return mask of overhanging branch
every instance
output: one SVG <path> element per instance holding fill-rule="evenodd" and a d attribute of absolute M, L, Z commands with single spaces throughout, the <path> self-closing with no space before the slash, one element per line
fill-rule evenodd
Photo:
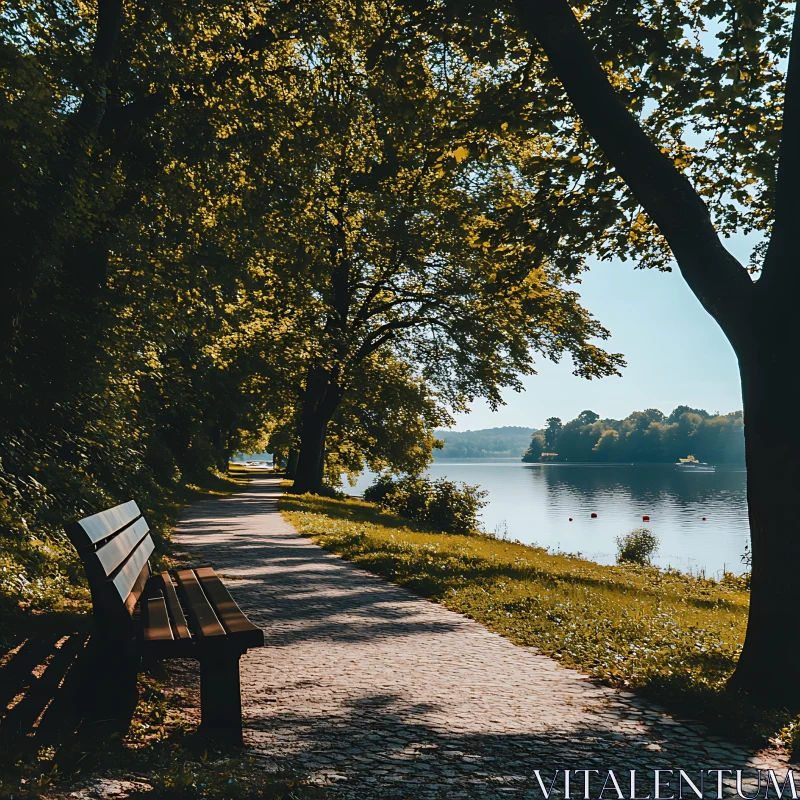
<path fill-rule="evenodd" d="M 513 0 L 518 16 L 530 36 L 538 41 L 583 123 L 627 184 L 635 197 L 658 226 L 672 249 L 682 274 L 700 301 L 730 336 L 740 323 L 747 299 L 752 295 L 753 284 L 746 270 L 723 246 L 714 228 L 707 208 L 686 177 L 679 172 L 673 161 L 652 142 L 617 94 L 600 65 L 567 0 Z"/>

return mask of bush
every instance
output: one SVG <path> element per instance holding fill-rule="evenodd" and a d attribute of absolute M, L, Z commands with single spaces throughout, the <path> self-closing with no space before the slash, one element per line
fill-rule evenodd
<path fill-rule="evenodd" d="M 617 563 L 634 563 L 648 566 L 651 562 L 651 558 L 658 548 L 659 538 L 647 528 L 639 528 L 626 535 L 617 537 L 616 541 L 618 550 L 617 557 Z"/>
<path fill-rule="evenodd" d="M 389 474 L 382 474 L 377 476 L 373 484 L 366 488 L 363 494 L 364 500 L 380 505 L 384 505 L 384 501 L 393 490 L 396 483 Z"/>
<path fill-rule="evenodd" d="M 388 475 L 381 475 L 364 493 L 364 499 L 391 510 L 405 518 L 422 523 L 440 531 L 457 534 L 473 533 L 478 527 L 478 513 L 486 504 L 483 499 L 487 493 L 476 486 L 441 479 L 433 480 L 429 478 L 408 476 L 395 480 Z"/>

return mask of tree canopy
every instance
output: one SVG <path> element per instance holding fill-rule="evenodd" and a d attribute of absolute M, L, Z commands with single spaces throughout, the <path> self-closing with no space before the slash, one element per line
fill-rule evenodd
<path fill-rule="evenodd" d="M 576 219 L 594 201 L 571 189 L 576 173 L 568 168 L 555 179 L 541 169 L 553 147 L 554 124 L 536 101 L 528 49 L 514 46 L 488 64 L 477 58 L 456 20 L 443 21 L 444 38 L 422 29 L 413 8 L 368 2 L 267 0 L 244 7 L 219 0 L 192 6 L 102 1 L 67 4 L 8 2 L 0 15 L 0 166 L 3 248 L 0 275 L 0 522 L 5 542 L 18 542 L 16 572 L 34 569 L 27 530 L 56 539 L 63 522 L 135 496 L 143 507 L 158 505 L 169 490 L 222 467 L 235 451 L 272 449 L 298 468 L 298 486 L 317 491 L 365 468 L 416 473 L 430 461 L 437 430 L 476 396 L 498 405 L 503 387 L 520 388 L 519 376 L 534 372 L 536 357 L 571 358 L 579 375 L 599 377 L 617 372 L 623 358 L 602 348 L 607 332 L 581 305 L 577 290 L 581 255 L 593 247 Z"/>

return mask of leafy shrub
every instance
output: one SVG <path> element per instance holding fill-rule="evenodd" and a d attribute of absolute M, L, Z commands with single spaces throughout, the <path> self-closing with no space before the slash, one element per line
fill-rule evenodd
<path fill-rule="evenodd" d="M 407 476 L 394 481 L 390 475 L 381 475 L 364 493 L 364 499 L 391 510 L 408 519 L 422 523 L 440 531 L 457 534 L 473 533 L 478 527 L 478 513 L 486 504 L 483 499 L 487 493 L 476 486 L 453 482 L 442 478 L 434 480 L 426 477 Z"/>
<path fill-rule="evenodd" d="M 363 496 L 366 501 L 381 505 L 385 505 L 385 500 L 394 489 L 397 484 L 389 474 L 379 474 L 371 486 L 365 489 Z"/>
<path fill-rule="evenodd" d="M 659 539 L 653 532 L 645 528 L 639 528 L 623 536 L 615 537 L 618 550 L 617 557 L 617 563 L 634 563 L 642 565 L 650 565 L 652 555 L 658 550 Z"/>

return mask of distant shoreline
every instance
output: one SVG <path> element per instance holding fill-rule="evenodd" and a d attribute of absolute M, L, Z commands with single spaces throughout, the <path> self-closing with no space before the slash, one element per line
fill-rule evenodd
<path fill-rule="evenodd" d="M 676 462 L 666 461 L 659 461 L 655 462 L 645 461 L 587 462 L 554 461 L 526 462 L 522 461 L 522 456 L 492 456 L 478 457 L 456 456 L 444 456 L 434 455 L 434 463 L 457 462 L 466 462 L 485 463 L 491 461 L 502 461 L 518 463 L 524 466 L 555 466 L 590 467 L 649 466 L 674 466 Z M 744 462 L 716 462 L 715 467 L 737 467 L 746 468 Z"/>

